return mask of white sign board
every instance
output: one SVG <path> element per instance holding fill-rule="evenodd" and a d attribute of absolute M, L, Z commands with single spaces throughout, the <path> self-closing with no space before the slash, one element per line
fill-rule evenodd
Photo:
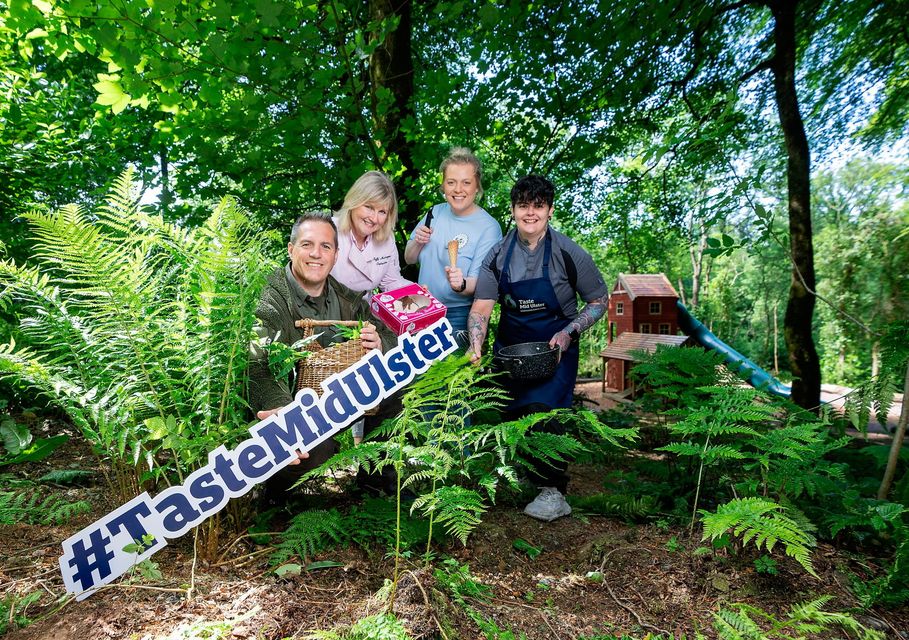
<path fill-rule="evenodd" d="M 224 445 L 209 453 L 208 463 L 188 476 L 182 485 L 169 487 L 153 498 L 145 492 L 64 541 L 59 565 L 68 592 L 76 594 L 79 600 L 86 598 L 99 587 L 112 581 L 165 546 L 168 539 L 179 537 L 223 508 L 231 498 L 242 496 L 296 459 L 295 450 L 307 451 L 334 435 L 427 370 L 433 362 L 450 354 L 457 349 L 450 323 L 443 319 L 413 336 L 406 333 L 398 337 L 398 346 L 384 354 L 374 349 L 347 369 L 321 382 L 324 392 L 320 397 L 313 389 L 305 388 L 298 392 L 294 401 L 272 416 L 249 427 L 251 437 L 229 451 Z M 122 550 L 147 536 L 154 537 L 139 554 Z"/>

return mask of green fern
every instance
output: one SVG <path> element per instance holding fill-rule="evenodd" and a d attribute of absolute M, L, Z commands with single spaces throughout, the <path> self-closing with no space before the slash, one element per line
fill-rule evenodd
<path fill-rule="evenodd" d="M 831 637 L 831 632 L 834 628 L 846 630 L 862 640 L 884 640 L 885 636 L 860 624 L 854 617 L 846 613 L 824 611 L 823 607 L 831 600 L 831 596 L 822 596 L 811 601 L 793 605 L 788 615 L 781 619 L 762 609 L 748 604 L 736 603 L 714 614 L 714 627 L 720 640 L 793 640 L 809 637 Z"/>
<path fill-rule="evenodd" d="M 842 411 L 853 427 L 866 435 L 869 422 L 873 415 L 880 424 L 887 424 L 889 411 L 893 404 L 895 395 L 901 391 L 900 381 L 893 372 L 888 372 L 872 379 L 856 388 L 846 396 Z"/>
<path fill-rule="evenodd" d="M 85 501 L 68 502 L 56 494 L 45 495 L 39 490 L 31 488 L 24 490 L 11 492 L 5 491 L 0 492 L 0 524 L 11 524 L 22 523 L 46 525 L 55 524 L 63 524 L 76 515 L 91 511 L 91 505 Z"/>
<path fill-rule="evenodd" d="M 285 563 L 296 556 L 306 562 L 308 557 L 334 545 L 345 544 L 350 538 L 343 516 L 335 510 L 310 510 L 299 513 L 292 519 L 291 523 L 281 536 L 274 552 L 270 557 L 270 565 L 275 566 Z"/>
<path fill-rule="evenodd" d="M 350 469 L 354 471 L 361 469 L 369 473 L 375 472 L 390 464 L 385 455 L 389 450 L 389 445 L 383 442 L 377 442 L 368 440 L 356 446 L 339 451 L 322 466 L 307 472 L 295 486 L 300 485 L 312 479 L 322 477 L 328 469 L 340 470 L 345 469 Z"/>
<path fill-rule="evenodd" d="M 55 469 L 41 476 L 38 481 L 44 483 L 62 485 L 76 485 L 84 482 L 95 475 L 94 472 L 77 469 Z"/>
<path fill-rule="evenodd" d="M 340 631 L 315 631 L 308 633 L 305 638 L 315 640 L 411 640 L 411 637 L 401 622 L 392 613 L 382 613 L 364 617 L 358 620 L 346 630 Z"/>
<path fill-rule="evenodd" d="M 501 629 L 494 620 L 483 615 L 473 604 L 487 604 L 493 596 L 492 590 L 486 585 L 480 582 L 472 575 L 468 566 L 460 564 L 455 560 L 449 559 L 442 563 L 442 566 L 435 569 L 433 574 L 438 585 L 451 595 L 452 599 L 477 626 L 485 638 L 501 640 L 526 640 L 526 636 L 522 633 L 517 635 L 509 628 Z"/>
<path fill-rule="evenodd" d="M 13 629 L 26 627 L 33 621 L 26 616 L 28 607 L 40 600 L 45 592 L 39 590 L 27 594 L 21 597 L 14 593 L 6 593 L 0 600 L 0 636 Z"/>
<path fill-rule="evenodd" d="M 794 558 L 809 573 L 816 576 L 810 557 L 810 548 L 816 546 L 816 539 L 786 513 L 785 507 L 772 501 L 756 497 L 751 497 L 733 500 L 719 507 L 715 514 L 701 510 L 704 533 L 702 539 L 711 541 L 730 532 L 736 536 L 741 536 L 743 545 L 753 541 L 758 550 L 763 546 L 769 553 L 779 541 L 785 548 L 786 554 Z"/>
<path fill-rule="evenodd" d="M 400 535 L 399 547 L 406 552 L 425 544 L 429 531 L 428 523 L 424 518 L 412 517 L 403 512 L 398 525 L 398 515 L 395 501 L 378 498 L 367 498 L 363 503 L 352 508 L 345 521 L 345 527 L 353 542 L 369 551 L 377 542 L 383 550 L 394 550 L 397 530 Z M 443 537 L 436 532 L 433 541 L 442 541 Z"/>
<path fill-rule="evenodd" d="M 659 345 L 653 353 L 641 352 L 636 354 L 639 360 L 630 371 L 637 388 L 646 390 L 640 401 L 645 406 L 697 406 L 704 397 L 701 389 L 716 386 L 731 379 L 731 375 L 725 367 L 723 357 L 716 352 L 698 348 L 672 348 Z"/>
<path fill-rule="evenodd" d="M 864 609 L 879 605 L 894 607 L 904 605 L 909 599 L 909 536 L 904 528 L 898 532 L 899 540 L 891 562 L 883 574 L 869 580 L 853 576 L 852 589 Z"/>
<path fill-rule="evenodd" d="M 530 459 L 567 460 L 585 450 L 585 445 L 575 436 L 532 432 L 531 428 L 542 420 L 555 419 L 573 422 L 576 432 L 593 441 L 618 446 L 634 439 L 637 429 L 610 427 L 589 411 L 571 412 L 563 410 L 530 415 L 517 420 L 484 424 L 474 422 L 477 416 L 497 416 L 509 397 L 495 382 L 496 376 L 470 364 L 467 356 L 452 356 L 436 363 L 408 387 L 400 416 L 386 422 L 370 436 L 377 438 L 337 454 L 319 469 L 311 471 L 309 476 L 322 475 L 326 470 L 356 467 L 375 469 L 394 468 L 399 479 L 398 489 L 408 489 L 417 494 L 410 514 L 421 514 L 428 519 L 425 557 L 428 564 L 438 524 L 463 544 L 478 524 L 502 484 L 518 486 L 518 468 L 528 465 Z M 396 566 L 392 589 L 396 586 L 402 548 L 407 548 L 404 518 L 398 501 L 394 531 L 397 537 L 395 545 Z"/>
<path fill-rule="evenodd" d="M 652 496 L 646 495 L 638 497 L 631 495 L 602 493 L 582 497 L 568 496 L 568 500 L 573 508 L 583 513 L 591 513 L 616 516 L 628 519 L 640 519 L 655 515 L 658 510 L 657 500 Z"/>
<path fill-rule="evenodd" d="M 468 536 L 481 521 L 480 516 L 487 510 L 482 497 L 476 491 L 457 486 L 441 486 L 432 493 L 418 497 L 413 503 L 411 511 L 421 511 L 428 516 L 432 515 L 436 521 L 444 526 L 447 532 L 457 538 L 462 544 L 466 546 Z"/>
<path fill-rule="evenodd" d="M 825 419 L 807 420 L 800 413 L 798 421 L 787 417 L 785 406 L 761 391 L 739 387 L 714 386 L 701 389 L 702 399 L 697 406 L 676 408 L 665 412 L 679 421 L 666 425 L 673 442 L 658 449 L 685 459 L 693 459 L 697 464 L 695 496 L 692 512 L 692 526 L 703 486 L 721 478 L 720 491 L 732 485 L 736 495 L 776 496 L 783 500 L 795 499 L 807 494 L 812 496 L 841 491 L 841 483 L 846 471 L 845 466 L 829 460 L 829 455 L 849 443 L 849 438 L 831 438 L 829 424 Z"/>
<path fill-rule="evenodd" d="M 266 258 L 266 237 L 253 231 L 246 216 L 233 200 L 224 199 L 200 228 L 187 231 L 141 209 L 132 171 L 118 177 L 106 202 L 92 214 L 75 205 L 50 213 L 36 212 L 25 215 L 34 232 L 36 267 L 0 260 L 0 306 L 15 305 L 21 319 L 19 330 L 29 345 L 0 344 L 0 375 L 31 386 L 65 411 L 94 447 L 115 461 L 119 469 L 133 468 L 140 463 L 175 481 L 207 461 L 207 452 L 220 444 L 229 444 L 245 435 L 247 415 L 244 393 L 249 342 L 259 291 L 271 264 Z M 135 482 L 118 488 L 129 498 L 135 489 Z M 168 423 L 166 435 L 154 424 Z"/>
<path fill-rule="evenodd" d="M 714 615 L 714 627 L 722 640 L 762 640 L 768 637 L 757 623 L 745 612 L 738 608 L 728 609 L 723 608 Z"/>
<path fill-rule="evenodd" d="M 904 527 L 903 516 L 908 510 L 903 505 L 861 496 L 854 488 L 844 492 L 840 498 L 839 508 L 827 512 L 824 518 L 824 524 L 827 528 L 830 536 L 835 536 L 848 529 L 860 539 L 864 537 L 864 532 L 869 530 L 879 533 L 891 534 L 900 532 Z"/>

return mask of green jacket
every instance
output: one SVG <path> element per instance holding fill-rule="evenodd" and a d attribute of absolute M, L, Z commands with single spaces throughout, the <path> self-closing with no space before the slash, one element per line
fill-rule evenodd
<path fill-rule="evenodd" d="M 382 323 L 374 320 L 361 292 L 356 292 L 341 284 L 330 275 L 326 284 L 328 291 L 337 295 L 341 310 L 339 318 L 325 318 L 314 315 L 301 315 L 295 305 L 284 267 L 280 267 L 269 275 L 255 314 L 258 320 L 254 329 L 258 340 L 251 342 L 249 373 L 249 401 L 253 412 L 283 407 L 294 399 L 290 379 L 277 380 L 270 370 L 268 364 L 268 352 L 263 346 L 276 340 L 290 346 L 304 337 L 304 330 L 295 326 L 295 321 L 306 318 L 321 320 L 369 320 L 376 324 L 384 352 L 397 345 L 397 337 Z"/>

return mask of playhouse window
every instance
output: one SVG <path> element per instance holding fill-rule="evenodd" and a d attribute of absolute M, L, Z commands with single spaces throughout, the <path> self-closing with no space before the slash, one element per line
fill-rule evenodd
<path fill-rule="evenodd" d="M 619 315 L 623 315 L 624 313 L 624 303 L 622 302 L 616 302 L 616 314 Z"/>
<path fill-rule="evenodd" d="M 659 315 L 661 312 L 661 302 L 650 302 L 649 307 L 649 311 L 651 315 Z"/>
<path fill-rule="evenodd" d="M 667 323 L 660 323 L 659 326 L 659 334 L 664 335 L 669 335 L 670 331 L 670 325 Z"/>
<path fill-rule="evenodd" d="M 641 323 L 640 326 L 640 333 L 644 333 L 647 334 L 651 333 L 651 324 L 649 323 Z"/>

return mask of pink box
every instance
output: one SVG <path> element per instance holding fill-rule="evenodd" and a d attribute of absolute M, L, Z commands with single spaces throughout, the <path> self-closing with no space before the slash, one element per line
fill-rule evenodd
<path fill-rule="evenodd" d="M 446 312 L 446 307 L 436 299 L 423 287 L 417 284 L 413 284 L 401 288 L 382 293 L 375 294 L 371 300 L 372 313 L 398 336 L 404 333 L 413 333 L 433 324 L 444 316 Z M 403 298 L 408 296 L 409 300 L 402 302 Z"/>

